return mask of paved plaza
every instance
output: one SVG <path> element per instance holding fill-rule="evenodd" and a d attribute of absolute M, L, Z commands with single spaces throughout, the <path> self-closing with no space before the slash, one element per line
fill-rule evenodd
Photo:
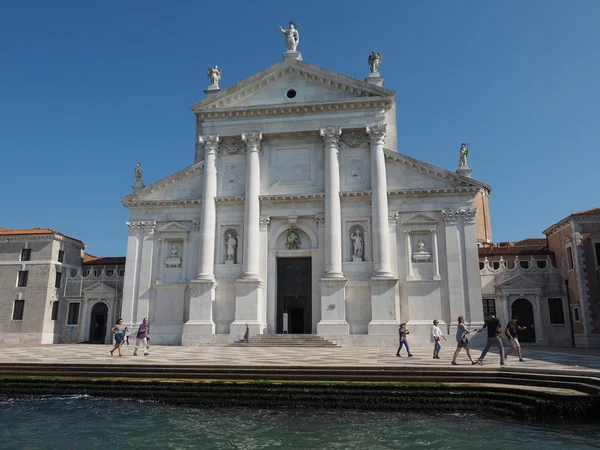
<path fill-rule="evenodd" d="M 428 347 L 412 349 L 414 357 L 408 358 L 405 354 L 400 358 L 395 356 L 395 348 L 365 348 L 359 347 L 321 348 L 203 346 L 152 346 L 150 356 L 133 356 L 133 345 L 124 347 L 124 357 L 110 356 L 109 352 L 112 346 L 104 345 L 74 344 L 70 345 L 45 345 L 33 346 L 17 345 L 0 348 L 0 364 L 16 363 L 115 364 L 143 365 L 148 364 L 249 367 L 419 367 L 443 367 L 447 369 L 454 367 L 450 364 L 455 347 L 450 345 L 443 346 L 439 360 L 432 359 L 432 349 Z M 517 357 L 512 355 L 508 358 L 506 367 L 534 370 L 574 370 L 600 374 L 600 350 L 596 349 L 532 347 L 523 349 L 524 362 L 519 362 Z M 484 367 L 474 366 L 473 370 L 499 367 L 499 354 L 491 351 L 485 358 Z M 463 350 L 458 357 L 459 367 L 472 367 Z M 482 349 L 471 349 L 474 359 L 480 355 Z"/>

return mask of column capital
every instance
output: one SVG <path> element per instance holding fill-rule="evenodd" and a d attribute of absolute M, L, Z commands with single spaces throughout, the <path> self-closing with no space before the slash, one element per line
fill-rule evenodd
<path fill-rule="evenodd" d="M 254 132 L 245 132 L 241 134 L 242 141 L 246 143 L 247 151 L 258 151 L 263 137 L 261 131 L 256 131 Z"/>
<path fill-rule="evenodd" d="M 390 212 L 388 213 L 388 217 L 389 225 L 392 226 L 396 226 L 398 221 L 399 213 L 397 212 Z"/>
<path fill-rule="evenodd" d="M 270 216 L 261 216 L 259 220 L 259 226 L 262 231 L 267 230 L 270 224 L 270 220 L 271 220 Z"/>
<path fill-rule="evenodd" d="M 369 127 L 366 127 L 366 132 L 369 137 L 370 143 L 372 145 L 383 145 L 385 144 L 387 129 L 387 124 L 383 123 Z"/>
<path fill-rule="evenodd" d="M 135 235 L 133 234 L 141 235 L 150 234 L 154 233 L 154 230 L 156 225 L 156 221 L 127 221 L 126 223 L 128 230 L 129 235 Z"/>
<path fill-rule="evenodd" d="M 316 222 L 318 227 L 324 227 L 325 225 L 325 214 L 316 214 L 315 217 Z"/>
<path fill-rule="evenodd" d="M 220 139 L 218 133 L 213 135 L 207 135 L 199 136 L 198 141 L 208 153 L 215 154 L 218 148 L 218 144 Z"/>
<path fill-rule="evenodd" d="M 329 147 L 333 147 L 338 148 L 339 146 L 339 138 L 342 132 L 342 129 L 338 127 L 328 127 L 320 129 L 319 134 L 322 138 L 325 145 Z"/>

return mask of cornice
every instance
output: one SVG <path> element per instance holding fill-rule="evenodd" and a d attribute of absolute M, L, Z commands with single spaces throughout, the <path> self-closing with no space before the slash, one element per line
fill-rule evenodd
<path fill-rule="evenodd" d="M 464 187 L 442 188 L 418 189 L 389 190 L 388 191 L 388 196 L 397 197 L 409 197 L 432 196 L 444 196 L 460 194 L 477 193 L 479 189 L 478 187 L 473 187 L 468 186 Z"/>
<path fill-rule="evenodd" d="M 353 197 L 371 197 L 372 193 L 372 191 L 368 190 L 370 191 L 346 191 L 340 192 L 340 196 L 344 198 Z"/>
<path fill-rule="evenodd" d="M 301 115 L 326 112 L 347 111 L 373 109 L 382 109 L 386 110 L 392 107 L 394 102 L 392 98 L 383 98 L 371 97 L 369 98 L 355 98 L 331 100 L 318 102 L 268 105 L 252 106 L 245 106 L 226 108 L 221 108 L 217 110 L 210 109 L 197 112 L 196 114 L 199 119 L 206 120 L 235 119 L 243 119 L 257 117 L 294 115 Z"/>
<path fill-rule="evenodd" d="M 148 207 L 176 206 L 192 206 L 199 205 L 203 202 L 199 199 L 191 199 L 187 200 L 146 200 L 134 201 L 128 202 L 125 206 L 129 208 Z"/>
<path fill-rule="evenodd" d="M 600 221 L 600 215 L 596 214 L 587 214 L 585 215 L 571 215 L 565 218 L 543 231 L 546 236 L 553 234 L 563 229 L 571 224 L 571 222 L 576 222 L 580 220 L 587 221 Z"/>
<path fill-rule="evenodd" d="M 325 198 L 325 193 L 317 193 L 315 194 L 268 194 L 260 195 L 259 198 L 262 201 L 288 201 L 292 200 L 301 201 L 306 201 L 321 200 Z"/>
<path fill-rule="evenodd" d="M 78 248 L 84 249 L 87 245 L 79 241 L 63 236 L 55 234 L 47 233 L 49 234 L 23 235 L 10 235 L 2 236 L 2 240 L 17 241 L 31 241 L 50 240 L 54 240 L 60 242 L 65 242 L 70 244 Z"/>
<path fill-rule="evenodd" d="M 226 197 L 215 197 L 215 202 L 218 203 L 244 203 L 245 201 L 245 197 L 243 196 L 230 196 Z"/>

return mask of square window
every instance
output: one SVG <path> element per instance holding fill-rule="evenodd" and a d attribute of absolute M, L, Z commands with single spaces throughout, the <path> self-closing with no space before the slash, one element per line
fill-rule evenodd
<path fill-rule="evenodd" d="M 18 274 L 18 279 L 17 286 L 20 287 L 25 287 L 27 286 L 28 278 L 28 271 L 19 271 Z"/>
<path fill-rule="evenodd" d="M 52 303 L 51 320 L 57 320 L 58 316 L 59 306 L 59 302 L 57 301 L 55 301 Z"/>
<path fill-rule="evenodd" d="M 24 300 L 14 300 L 14 302 L 12 320 L 19 321 L 23 319 L 24 307 Z"/>
<path fill-rule="evenodd" d="M 58 261 L 59 263 L 63 263 L 64 259 L 64 252 L 63 250 L 59 250 L 58 255 Z"/>
<path fill-rule="evenodd" d="M 562 298 L 548 298 L 549 307 L 550 323 L 553 324 L 565 324 L 564 317 L 563 306 L 563 302 Z"/>
<path fill-rule="evenodd" d="M 496 314 L 495 303 L 495 299 L 483 299 L 483 310 L 484 318 L 485 318 L 491 313 Z"/>
<path fill-rule="evenodd" d="M 79 313 L 80 303 L 76 302 L 78 303 L 69 303 L 67 318 L 67 325 L 77 325 L 78 323 Z"/>
<path fill-rule="evenodd" d="M 567 257 L 568 269 L 569 271 L 574 269 L 574 265 L 572 249 L 570 246 L 566 248 L 567 252 Z"/>
<path fill-rule="evenodd" d="M 56 272 L 55 281 L 55 288 L 60 288 L 61 286 L 61 281 L 62 273 L 60 272 Z"/>
<path fill-rule="evenodd" d="M 576 322 L 580 322 L 580 318 L 579 307 L 573 307 L 573 320 Z"/>
<path fill-rule="evenodd" d="M 31 257 L 31 249 L 27 248 L 28 249 L 22 249 L 21 252 L 21 261 L 30 261 Z"/>

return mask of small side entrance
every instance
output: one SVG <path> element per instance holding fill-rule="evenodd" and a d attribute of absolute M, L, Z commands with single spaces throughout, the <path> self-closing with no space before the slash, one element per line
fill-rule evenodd
<path fill-rule="evenodd" d="M 93 308 L 92 307 L 90 326 L 90 333 L 89 342 L 96 344 L 104 344 L 107 329 L 108 311 L 108 307 L 104 302 L 100 302 L 95 304 Z"/>
<path fill-rule="evenodd" d="M 311 281 L 311 258 L 277 258 L 277 308 L 276 312 L 277 322 L 276 330 L 278 334 L 288 333 L 289 334 L 312 334 L 312 301 L 311 294 L 312 290 Z"/>
<path fill-rule="evenodd" d="M 523 298 L 519 298 L 512 303 L 511 311 L 513 316 L 514 315 L 518 317 L 517 324 L 522 327 L 526 327 L 525 330 L 518 330 L 518 340 L 521 342 L 536 342 L 535 335 L 535 328 L 533 307 L 529 300 Z"/>

